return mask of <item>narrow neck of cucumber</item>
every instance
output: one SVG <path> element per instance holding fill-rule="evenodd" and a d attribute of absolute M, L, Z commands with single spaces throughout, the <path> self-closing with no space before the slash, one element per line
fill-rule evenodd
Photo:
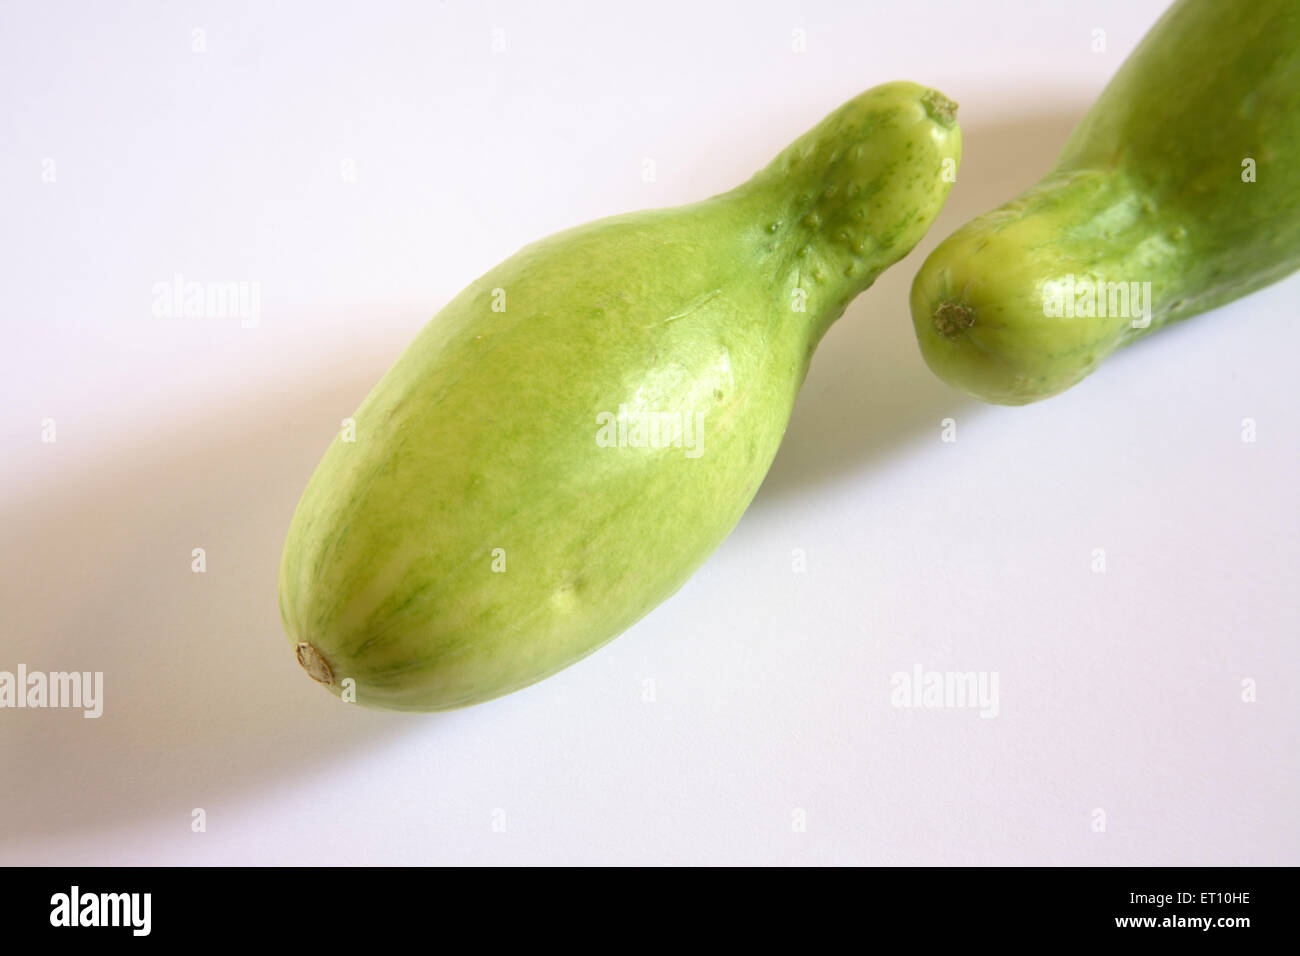
<path fill-rule="evenodd" d="M 945 160 L 951 160 L 953 171 L 960 154 L 960 133 L 955 124 L 955 105 L 935 91 L 909 83 L 893 83 L 869 90 L 840 107 L 783 151 L 769 165 L 730 195 L 748 206 L 763 250 L 773 258 L 775 274 L 790 296 L 792 307 L 800 305 L 811 315 L 815 336 L 820 337 L 856 296 L 870 286 L 884 270 L 907 254 L 924 234 L 942 206 L 952 180 L 941 179 Z"/>
<path fill-rule="evenodd" d="M 1026 221 L 1038 220 L 1047 231 L 1034 255 L 1045 265 L 1043 278 L 1053 282 L 1066 315 L 1090 313 L 1099 327 L 1109 323 L 1116 347 L 1178 318 L 1185 303 L 1186 269 L 1179 265 L 1194 253 L 1196 223 L 1179 221 L 1175 210 L 1160 207 L 1146 189 L 1125 174 L 1122 164 L 1104 169 L 1061 169 L 1027 194 Z"/>
<path fill-rule="evenodd" d="M 851 301 L 871 284 L 885 267 L 867 261 L 868 240 L 843 237 L 837 242 L 828 240 L 827 228 L 834 228 L 824 186 L 819 192 L 805 191 L 793 196 L 775 193 L 762 187 L 751 189 L 747 185 L 731 195 L 747 209 L 749 221 L 754 224 L 752 235 L 773 284 L 792 312 L 807 314 L 814 343 L 841 316 Z"/>

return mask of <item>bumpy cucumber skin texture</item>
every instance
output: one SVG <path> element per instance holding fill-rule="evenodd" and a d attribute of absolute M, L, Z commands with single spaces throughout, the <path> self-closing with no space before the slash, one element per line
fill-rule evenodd
<path fill-rule="evenodd" d="M 838 109 L 744 186 L 696 205 L 618 216 L 572 229 L 528 246 L 466 288 L 431 321 L 356 411 L 356 442 L 334 441 L 306 488 L 291 524 L 280 569 L 280 610 L 291 645 L 311 644 L 308 663 L 336 694 L 351 677 L 359 704 L 387 709 L 438 711 L 486 700 L 535 682 L 594 651 L 676 591 L 731 530 L 755 493 L 775 453 L 816 343 L 853 297 L 914 246 L 937 215 L 950 187 L 943 161 L 959 161 L 960 137 L 948 100 L 916 84 L 895 83 L 871 89 Z M 677 447 L 602 447 L 597 444 L 597 414 L 621 407 L 704 414 L 698 458 Z M 493 311 L 494 289 L 505 290 L 505 312 Z"/>
<path fill-rule="evenodd" d="M 1113 350 L 1163 325 L 1213 308 L 1284 277 L 1300 267 L 1300 180 L 1294 169 L 1300 150 L 1300 4 L 1293 0 L 1262 0 L 1244 7 L 1216 0 L 1179 0 L 1152 28 L 1072 134 L 1052 171 L 1039 183 L 1003 206 L 964 225 L 931 253 L 912 285 L 911 307 L 918 340 L 927 363 L 941 378 L 981 400 L 1021 405 L 1059 393 L 1086 377 Z M 1136 329 L 1130 316 L 1078 317 L 1044 315 L 1044 286 L 1072 275 L 1077 282 L 1150 282 L 1153 304 L 1149 327 Z M 1256 182 L 1242 182 L 1244 159 L 1256 162 Z"/>

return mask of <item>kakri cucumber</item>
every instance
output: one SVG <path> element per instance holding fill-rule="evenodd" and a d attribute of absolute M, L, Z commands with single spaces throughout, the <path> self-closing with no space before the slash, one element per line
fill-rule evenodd
<path fill-rule="evenodd" d="M 851 99 L 734 191 L 684 207 L 622 215 L 575 228 L 527 246 L 463 290 L 430 322 L 360 406 L 348 431 L 336 437 L 307 486 L 289 528 L 279 576 L 280 607 L 289 642 L 306 671 L 336 694 L 370 707 L 428 712 L 472 704 L 524 687 L 590 654 L 675 592 L 729 533 L 758 489 L 779 445 L 815 346 L 852 299 L 923 237 L 946 199 L 961 151 L 954 105 L 935 91 L 909 83 L 890 83 Z"/>
<path fill-rule="evenodd" d="M 1114 350 L 1167 324 L 1212 309 L 1291 274 L 1300 264 L 1300 19 L 1299 0 L 1260 0 L 1245 6 L 1217 0 L 1178 0 L 1147 34 L 1076 128 L 1047 176 L 1008 203 L 962 226 L 933 250 L 914 281 L 910 305 L 921 350 L 931 369 L 951 384 L 985 401 L 1020 405 L 1057 394 L 1084 379 Z"/>

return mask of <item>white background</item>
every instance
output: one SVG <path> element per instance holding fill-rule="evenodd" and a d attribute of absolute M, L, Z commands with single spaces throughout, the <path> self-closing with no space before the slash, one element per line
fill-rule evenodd
<path fill-rule="evenodd" d="M 1162 2 L 651 3 L 8 3 L 0 7 L 0 269 L 5 279 L 0 530 L 0 670 L 103 670 L 106 713 L 0 710 L 0 863 L 868 863 L 1295 864 L 1299 862 L 1298 443 L 1296 278 L 1137 344 L 1066 395 L 1023 409 L 982 406 L 948 389 L 920 361 L 905 296 L 923 256 L 948 232 L 1041 176 L 1077 119 L 1164 6 Z M 871 85 L 904 77 L 935 86 L 960 102 L 966 160 L 946 211 L 917 250 L 856 301 L 822 344 L 772 472 L 736 532 L 681 592 L 607 648 L 550 680 L 498 701 L 446 715 L 392 715 L 341 704 L 302 674 L 281 631 L 275 587 L 280 546 L 298 495 L 335 430 L 425 321 L 465 284 L 528 241 L 597 216 L 700 199 L 739 183 L 835 106 Z M 889 677 L 919 664 L 925 669 L 998 672 L 1000 715 L 892 707 Z M 188 280 L 260 282 L 261 323 L 154 318 L 152 286 L 179 273 Z M 190 572 L 194 547 L 207 549 L 207 573 Z M 40 442 L 44 418 L 56 420 L 57 443 Z M 957 442 L 939 440 L 946 417 L 956 419 Z M 191 832 L 193 809 L 206 811 L 207 832 Z"/>

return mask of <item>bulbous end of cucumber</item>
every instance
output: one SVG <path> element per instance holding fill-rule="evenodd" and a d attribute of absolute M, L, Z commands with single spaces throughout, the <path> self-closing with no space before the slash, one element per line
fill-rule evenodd
<path fill-rule="evenodd" d="M 1016 257 L 1022 253 L 974 230 L 964 230 L 942 243 L 923 265 L 914 282 L 910 302 L 915 331 L 924 358 L 932 371 L 947 383 L 982 401 L 1010 405 L 1026 404 L 1060 392 L 1083 378 L 1092 367 L 1086 356 L 1062 355 L 1054 340 L 1059 330 L 1042 318 L 1040 282 L 1033 270 L 1026 271 Z"/>
<path fill-rule="evenodd" d="M 1017 406 L 1056 395 L 1087 377 L 1110 352 L 1152 326 L 1151 280 L 1163 267 L 1170 245 L 1153 227 L 1149 208 L 1118 171 L 1109 171 L 1073 171 L 1051 176 L 1005 205 L 970 222 L 944 240 L 927 258 L 912 285 L 910 305 L 917 339 L 927 364 L 943 380 L 981 401 Z"/>

